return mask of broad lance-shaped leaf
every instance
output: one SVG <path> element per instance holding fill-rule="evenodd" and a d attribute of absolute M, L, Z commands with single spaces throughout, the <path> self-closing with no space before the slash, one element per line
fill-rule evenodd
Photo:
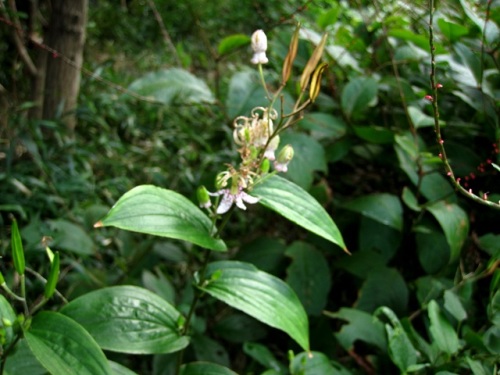
<path fill-rule="evenodd" d="M 445 235 L 451 251 L 450 262 L 455 261 L 459 255 L 462 247 L 468 235 L 469 229 L 469 220 L 467 214 L 461 207 L 454 203 L 450 203 L 443 201 L 439 201 L 427 207 L 428 211 L 434 216 L 439 223 Z"/>
<path fill-rule="evenodd" d="M 307 192 L 297 185 L 279 176 L 274 175 L 258 185 L 251 192 L 252 195 L 260 198 L 259 203 L 275 211 L 279 214 L 291 221 L 313 233 L 326 239 L 340 246 L 347 253 L 347 249 L 341 234 L 336 225 L 324 208 Z"/>
<path fill-rule="evenodd" d="M 105 356 L 97 344 L 87 331 L 75 321 L 59 313 L 45 311 L 36 315 L 33 319 L 29 330 L 24 333 L 24 335 L 29 347 L 37 359 L 49 373 L 55 375 L 80 374 L 84 375 L 103 374 L 111 374 L 111 370 Z"/>
<path fill-rule="evenodd" d="M 95 227 L 112 226 L 126 230 L 187 241 L 208 249 L 218 251 L 226 251 L 227 247 L 221 239 L 215 239 L 211 236 L 212 222 L 202 211 L 189 200 L 180 194 L 173 191 L 149 185 L 143 185 L 134 188 L 123 195 L 102 220 L 95 224 Z"/>
<path fill-rule="evenodd" d="M 221 261 L 209 264 L 206 271 L 206 284 L 199 288 L 212 296 L 270 326 L 284 331 L 291 337 L 305 350 L 309 351 L 309 332 L 307 315 L 296 294 L 284 281 L 260 270 L 248 263 L 233 261 Z"/>
<path fill-rule="evenodd" d="M 71 318 L 83 326 L 92 336 L 103 349 L 125 353 L 142 354 L 171 353 L 182 349 L 188 345 L 189 341 L 188 337 L 181 335 L 179 331 L 183 319 L 180 313 L 162 298 L 146 289 L 133 286 L 115 286 L 88 293 L 72 301 L 61 309 L 61 313 Z"/>

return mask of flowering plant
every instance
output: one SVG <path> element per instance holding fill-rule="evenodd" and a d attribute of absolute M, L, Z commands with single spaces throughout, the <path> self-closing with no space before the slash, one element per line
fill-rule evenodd
<path fill-rule="evenodd" d="M 322 71 L 327 67 L 320 60 L 326 39 L 326 34 L 315 49 L 302 74 L 300 81 L 300 93 L 291 113 L 284 113 L 283 106 L 276 108 L 284 88 L 291 75 L 293 63 L 297 52 L 299 33 L 298 27 L 291 40 L 287 56 L 284 62 L 281 84 L 274 93 L 270 92 L 266 83 L 263 64 L 267 63 L 267 37 L 261 29 L 252 34 L 251 43 L 254 54 L 250 61 L 258 66 L 260 78 L 268 99 L 268 105 L 255 107 L 250 114 L 237 116 L 233 123 L 233 137 L 241 160 L 238 165 L 228 164 L 226 169 L 217 175 L 215 183 L 216 191 L 211 193 L 203 186 L 197 190 L 198 204 L 208 212 L 208 216 L 194 206 L 192 202 L 176 192 L 148 185 L 136 187 L 121 197 L 107 215 L 97 223 L 95 227 L 112 226 L 129 230 L 188 241 L 205 249 L 203 265 L 196 275 L 196 286 L 200 294 L 204 292 L 248 314 L 261 321 L 286 332 L 305 350 L 309 351 L 307 315 L 292 289 L 281 280 L 263 272 L 248 264 L 234 261 L 209 262 L 210 251 L 224 252 L 228 249 L 220 235 L 235 207 L 245 210 L 247 204 L 261 204 L 311 232 L 332 242 L 347 251 L 340 232 L 330 216 L 318 202 L 302 188 L 276 174 L 285 172 L 294 155 L 292 145 L 285 145 L 276 157 L 281 133 L 301 119 L 303 110 L 318 97 Z M 178 330 L 178 339 L 185 338 L 197 300 L 195 296 L 190 312 Z"/>

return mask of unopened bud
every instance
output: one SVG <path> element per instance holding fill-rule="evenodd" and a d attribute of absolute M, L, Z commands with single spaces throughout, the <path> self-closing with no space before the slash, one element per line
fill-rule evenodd
<path fill-rule="evenodd" d="M 274 164 L 275 169 L 279 172 L 287 172 L 289 162 L 293 159 L 294 153 L 293 147 L 291 145 L 287 145 L 283 147 L 283 148 L 280 152 L 277 159 Z"/>
<path fill-rule="evenodd" d="M 13 323 L 10 319 L 3 317 L 2 318 L 2 323 L 4 327 L 10 327 L 14 324 Z"/>
<path fill-rule="evenodd" d="M 298 24 L 296 29 L 293 35 L 290 43 L 289 50 L 284 62 L 283 67 L 282 75 L 283 85 L 287 82 L 290 76 L 295 58 L 297 53 L 298 47 L 299 36 L 300 24 Z"/>
<path fill-rule="evenodd" d="M 431 95 L 425 95 L 424 98 L 429 101 L 432 102 L 433 102 L 434 99 L 433 98 Z"/>
<path fill-rule="evenodd" d="M 269 172 L 270 166 L 270 160 L 266 158 L 264 158 L 260 166 L 260 169 L 263 174 L 267 174 Z"/>
<path fill-rule="evenodd" d="M 54 253 L 54 254 L 49 275 L 47 279 L 47 282 L 45 286 L 44 295 L 46 299 L 50 299 L 53 295 L 56 289 L 57 283 L 59 278 L 60 270 L 60 261 L 59 252 Z"/>
<path fill-rule="evenodd" d="M 197 197 L 199 204 L 200 207 L 204 208 L 208 208 L 211 206 L 211 202 L 209 194 L 205 186 L 200 186 L 197 190 Z"/>
<path fill-rule="evenodd" d="M 267 47 L 267 37 L 263 30 L 258 29 L 252 35 L 251 40 L 251 44 L 254 54 L 251 60 L 252 64 L 263 64 L 268 63 L 268 59 L 266 55 Z"/>
<path fill-rule="evenodd" d="M 319 95 L 321 84 L 321 78 L 324 70 L 328 67 L 328 63 L 321 63 L 316 69 L 313 74 L 311 79 L 309 95 L 312 102 L 314 102 L 318 95 Z"/>

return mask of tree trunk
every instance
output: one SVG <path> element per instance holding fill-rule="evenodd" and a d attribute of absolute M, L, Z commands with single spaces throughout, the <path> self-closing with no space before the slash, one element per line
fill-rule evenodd
<path fill-rule="evenodd" d="M 85 39 L 85 31 L 87 16 L 88 0 L 52 0 L 52 11 L 49 26 L 45 43 L 50 47 L 62 55 L 48 54 L 45 79 L 45 93 L 43 103 L 43 118 L 54 118 L 60 112 L 62 116 L 71 136 L 76 126 L 76 117 L 74 111 L 76 107 L 81 77 L 79 68 L 82 64 Z M 70 59 L 73 64 L 67 62 L 61 56 Z"/>

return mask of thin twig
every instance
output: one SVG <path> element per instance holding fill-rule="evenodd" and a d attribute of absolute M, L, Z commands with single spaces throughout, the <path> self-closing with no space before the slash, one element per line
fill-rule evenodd
<path fill-rule="evenodd" d="M 148 3 L 153 12 L 162 33 L 163 38 L 165 43 L 169 49 L 176 62 L 177 66 L 182 66 L 182 64 L 176 49 L 168 32 L 166 28 L 162 18 L 156 7 L 154 0 L 148 0 Z"/>
<path fill-rule="evenodd" d="M 439 155 L 444 165 L 446 173 L 455 189 L 463 195 L 475 202 L 496 209 L 500 209 L 500 203 L 495 203 L 488 200 L 486 194 L 481 197 L 473 193 L 471 189 L 467 190 L 460 185 L 460 179 L 456 178 L 453 170 L 448 159 L 444 145 L 444 141 L 442 137 L 439 119 L 438 94 L 438 85 L 436 82 L 436 65 L 435 56 L 434 33 L 433 27 L 434 5 L 434 0 L 429 0 L 429 41 L 431 60 L 430 82 L 432 95 L 430 99 L 432 107 L 434 122 L 434 129 L 439 151 Z"/>
<path fill-rule="evenodd" d="M 14 42 L 18 51 L 19 55 L 25 64 L 29 71 L 31 75 L 36 76 L 37 74 L 37 69 L 31 58 L 28 53 L 23 41 L 24 32 L 17 16 L 17 10 L 16 5 L 14 0 L 9 0 L 9 7 L 13 14 L 12 21 L 10 18 L 2 2 L 0 2 L 0 9 L 4 16 L 11 24 L 15 26 L 13 36 Z"/>

